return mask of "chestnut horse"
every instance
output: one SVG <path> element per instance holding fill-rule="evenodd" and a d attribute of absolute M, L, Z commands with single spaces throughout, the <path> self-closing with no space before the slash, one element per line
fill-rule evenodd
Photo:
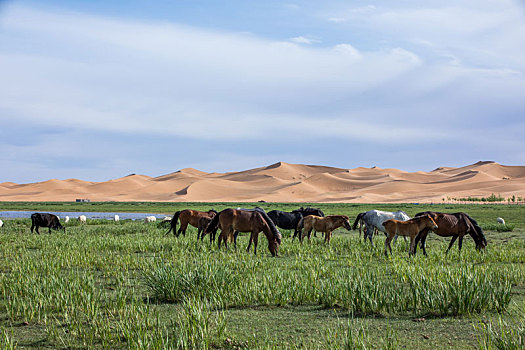
<path fill-rule="evenodd" d="M 249 232 L 251 233 L 247 251 L 249 251 L 252 243 L 254 244 L 254 254 L 256 254 L 259 233 L 263 232 L 266 236 L 268 240 L 268 247 L 273 257 L 277 255 L 282 236 L 264 210 L 257 208 L 253 210 L 237 209 L 228 208 L 220 212 L 214 217 L 205 230 L 205 234 L 210 233 L 220 227 L 221 231 L 218 241 L 218 246 L 220 250 L 222 240 L 226 248 L 229 239 L 236 238 L 235 232 Z"/>
<path fill-rule="evenodd" d="M 395 236 L 406 236 L 410 237 L 410 246 L 409 255 L 415 254 L 416 246 L 416 238 L 421 231 L 425 229 L 434 230 L 438 229 L 438 225 L 428 214 L 404 221 L 392 219 L 387 220 L 382 223 L 387 237 L 385 241 L 385 247 L 384 252 L 385 256 L 388 256 L 387 251 L 388 246 L 391 255 L 392 251 L 390 243 Z"/>
<path fill-rule="evenodd" d="M 303 240 L 305 235 L 308 235 L 308 239 L 310 240 L 312 230 L 316 230 L 318 232 L 323 232 L 325 235 L 325 243 L 329 243 L 331 237 L 332 231 L 338 228 L 344 226 L 347 230 L 351 230 L 351 225 L 349 221 L 349 217 L 345 215 L 331 215 L 324 217 L 313 215 L 309 215 L 302 218 L 298 224 L 299 232 L 304 228 L 304 232 L 300 234 L 300 238 L 301 244 Z"/>
<path fill-rule="evenodd" d="M 458 248 L 461 253 L 463 238 L 467 233 L 472 237 L 476 245 L 478 251 L 486 247 L 487 241 L 483 233 L 483 231 L 476 221 L 467 214 L 462 212 L 454 213 L 444 213 L 428 211 L 427 212 L 417 213 L 415 216 L 430 215 L 440 228 L 432 231 L 438 235 L 444 237 L 452 237 L 446 253 L 450 250 L 457 238 L 459 238 L 458 244 Z M 421 244 L 420 245 L 425 255 L 426 255 L 425 243 L 430 229 L 425 229 L 417 236 L 416 243 L 421 240 Z"/>
<path fill-rule="evenodd" d="M 201 217 L 206 217 L 213 218 L 217 213 L 217 211 L 213 209 L 205 212 L 189 209 L 184 210 L 175 212 L 172 218 L 169 231 L 165 233 L 168 234 L 173 230 L 173 234 L 178 237 L 181 233 L 185 236 L 185 234 L 188 224 L 192 225 L 193 227 L 198 228 L 198 222 Z M 181 225 L 179 229 L 180 230 L 176 230 L 177 222 L 180 218 Z"/>

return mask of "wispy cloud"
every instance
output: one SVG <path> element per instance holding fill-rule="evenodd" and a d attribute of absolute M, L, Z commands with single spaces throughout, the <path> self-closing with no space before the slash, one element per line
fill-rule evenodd
<path fill-rule="evenodd" d="M 296 37 L 290 38 L 290 41 L 295 42 L 293 43 L 312 45 L 310 44 L 319 43 L 322 42 L 318 39 L 305 36 L 300 36 Z"/>

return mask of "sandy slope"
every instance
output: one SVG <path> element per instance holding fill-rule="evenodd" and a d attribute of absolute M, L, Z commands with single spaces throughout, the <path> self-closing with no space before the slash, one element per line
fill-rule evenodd
<path fill-rule="evenodd" d="M 525 166 L 506 166 L 493 162 L 480 162 L 460 168 L 441 167 L 428 172 L 405 172 L 397 169 L 365 168 L 344 169 L 331 167 L 284 163 L 280 162 L 272 165 L 239 172 L 221 173 L 208 173 L 189 168 L 158 177 L 152 177 L 135 174 L 105 182 L 89 182 L 76 179 L 59 180 L 55 179 L 37 183 L 17 184 L 10 182 L 0 183 L 0 201 L 71 201 L 77 198 L 88 198 L 94 201 L 257 201 L 262 200 L 276 202 L 438 202 L 447 197 L 488 196 L 493 193 L 506 197 L 516 196 L 525 197 Z"/>

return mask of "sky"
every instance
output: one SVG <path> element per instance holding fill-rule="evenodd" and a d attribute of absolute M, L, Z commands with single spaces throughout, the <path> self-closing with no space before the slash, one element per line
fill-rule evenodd
<path fill-rule="evenodd" d="M 413 171 L 429 171 L 440 166 L 461 166 L 488 159 L 507 165 L 525 165 L 525 3 L 507 0 L 375 1 L 173 1 L 117 0 L 75 1 L 57 0 L 35 1 L 0 1 L 0 182 L 26 183 L 56 178 L 104 181 L 133 173 L 158 176 L 189 167 L 210 172 L 238 171 L 268 165 L 279 161 L 350 168 L 375 166 Z"/>

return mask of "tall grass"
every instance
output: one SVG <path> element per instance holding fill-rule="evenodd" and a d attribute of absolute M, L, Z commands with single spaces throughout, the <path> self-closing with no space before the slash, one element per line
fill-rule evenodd
<path fill-rule="evenodd" d="M 91 225 L 73 225 L 64 233 L 29 235 L 27 220 L 13 220 L 0 235 L 0 311 L 4 318 L 0 323 L 0 348 L 15 349 L 21 327 L 12 326 L 19 321 L 43 329 L 46 337 L 45 346 L 52 348 L 135 348 L 164 349 L 229 347 L 223 343 L 230 331 L 226 316 L 230 309 L 255 306 L 290 307 L 309 305 L 342 309 L 360 317 L 366 315 L 404 316 L 411 315 L 463 316 L 505 312 L 511 300 L 511 285 L 523 285 L 525 278 L 525 243 L 519 240 L 499 246 L 490 246 L 485 253 L 479 254 L 472 249 L 464 249 L 461 255 L 453 251 L 446 257 L 440 247 L 429 248 L 429 257 L 417 256 L 410 259 L 402 242 L 394 247 L 394 256 L 384 259 L 380 243 L 372 247 L 348 235 L 341 238 L 339 230 L 329 246 L 317 240 L 304 244 L 283 240 L 280 258 L 271 258 L 264 243 L 257 256 L 245 252 L 246 236 L 241 237 L 238 249 L 220 250 L 206 242 L 196 242 L 195 230 L 189 230 L 186 237 L 165 236 L 163 228 L 136 222 L 128 222 Z M 369 338 L 354 325 L 352 329 L 339 329 L 337 335 L 340 348 L 362 338 L 364 344 L 379 344 L 376 340 Z M 269 348 L 280 342 L 276 331 L 266 340 L 250 341 L 250 347 Z M 313 342 L 288 348 L 304 348 L 327 347 Z M 383 348 L 395 347 L 397 338 L 392 334 Z M 160 313 L 169 308 L 170 316 Z"/>
<path fill-rule="evenodd" d="M 502 317 L 498 318 L 497 322 L 491 321 L 485 323 L 481 322 L 475 327 L 478 332 L 478 345 L 481 350 L 493 350 L 497 349 L 514 350 L 520 350 L 525 349 L 525 317 L 522 315 L 518 321 L 511 322 L 503 320 Z"/>
<path fill-rule="evenodd" d="M 0 327 L 0 349 L 3 350 L 12 350 L 17 349 L 17 344 L 13 341 L 12 337 L 4 327 Z"/>
<path fill-rule="evenodd" d="M 331 328 L 324 332 L 324 347 L 328 349 L 361 350 L 374 349 L 391 350 L 398 349 L 399 345 L 399 336 L 392 328 L 388 327 L 382 336 L 379 342 L 371 339 L 369 331 L 369 325 L 364 322 L 359 322 L 352 318 L 347 319 L 346 324 L 339 323 L 337 327 L 333 329 Z"/>

